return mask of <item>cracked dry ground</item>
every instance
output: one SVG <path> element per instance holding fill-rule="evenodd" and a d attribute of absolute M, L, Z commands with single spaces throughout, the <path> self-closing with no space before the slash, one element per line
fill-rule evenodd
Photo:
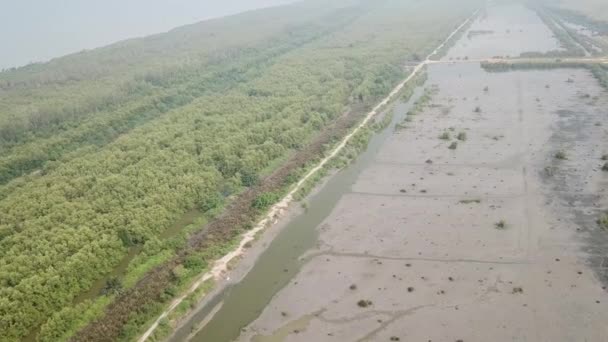
<path fill-rule="evenodd" d="M 303 268 L 293 281 L 276 295 L 257 320 L 244 331 L 240 340 L 271 341 L 608 341 L 608 298 L 602 284 L 606 240 L 593 222 L 599 210 L 606 207 L 605 193 L 607 176 L 600 169 L 602 154 L 606 152 L 607 128 L 599 123 L 606 122 L 607 95 L 587 71 L 572 69 L 488 74 L 475 64 L 431 65 L 427 85 L 436 85 L 439 90 L 425 110 L 414 117 L 408 128 L 395 132 L 320 228 L 319 245 L 307 255 Z M 459 131 L 468 135 L 454 151 L 448 148 L 451 141 L 437 138 L 447 130 L 454 140 Z M 558 160 L 554 156 L 557 150 L 567 151 L 567 160 Z M 504 219 L 507 226 L 497 230 L 496 223 Z"/>

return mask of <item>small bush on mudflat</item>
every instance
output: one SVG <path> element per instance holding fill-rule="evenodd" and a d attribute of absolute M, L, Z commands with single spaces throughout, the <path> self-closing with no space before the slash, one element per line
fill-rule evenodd
<path fill-rule="evenodd" d="M 458 144 L 456 141 L 452 142 L 448 147 L 449 149 L 454 150 L 457 148 Z"/>
<path fill-rule="evenodd" d="M 557 159 L 562 160 L 566 160 L 567 158 L 567 156 L 565 152 L 560 150 L 561 151 L 556 152 L 554 156 Z"/>
<path fill-rule="evenodd" d="M 501 220 L 497 222 L 496 221 L 495 225 L 494 225 L 496 229 L 503 230 L 507 228 L 507 224 L 505 220 Z"/>
<path fill-rule="evenodd" d="M 474 203 L 477 204 L 481 203 L 481 199 L 466 199 L 464 200 L 460 200 L 459 203 L 462 204 L 470 204 Z"/>
<path fill-rule="evenodd" d="M 601 229 L 608 230 L 608 214 L 603 214 L 598 218 L 597 222 Z"/>
<path fill-rule="evenodd" d="M 451 138 L 450 133 L 446 131 L 447 132 L 443 132 L 439 137 L 439 139 L 444 140 L 450 140 Z"/>
<path fill-rule="evenodd" d="M 608 162 L 606 162 L 602 167 L 602 171 L 603 171 L 607 172 L 608 170 Z"/>
<path fill-rule="evenodd" d="M 357 303 L 358 306 L 362 308 L 365 308 L 369 306 L 373 305 L 372 301 L 368 300 L 359 300 Z"/>
<path fill-rule="evenodd" d="M 467 140 L 467 136 L 466 132 L 461 132 L 457 135 L 457 139 L 461 141 L 465 141 Z"/>

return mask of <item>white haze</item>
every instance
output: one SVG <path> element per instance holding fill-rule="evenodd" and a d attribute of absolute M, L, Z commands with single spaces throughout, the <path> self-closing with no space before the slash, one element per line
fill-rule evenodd
<path fill-rule="evenodd" d="M 25 65 L 31 62 L 38 62 L 71 53 L 106 45 L 117 41 L 166 31 L 175 27 L 211 18 L 224 16 L 254 9 L 295 2 L 295 0 L 110 0 L 0 0 L 0 69 Z"/>

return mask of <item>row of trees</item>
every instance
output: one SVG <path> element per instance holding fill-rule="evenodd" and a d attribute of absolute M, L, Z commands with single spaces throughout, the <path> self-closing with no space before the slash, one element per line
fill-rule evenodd
<path fill-rule="evenodd" d="M 102 147 L 137 126 L 161 116 L 170 110 L 188 104 L 194 99 L 205 95 L 221 93 L 230 88 L 258 77 L 271 65 L 273 60 L 289 51 L 313 40 L 326 32 L 333 30 L 345 21 L 333 21 L 317 27 L 295 26 L 288 32 L 275 32 L 254 47 L 232 47 L 228 45 L 219 48 L 227 57 L 217 61 L 206 58 L 196 60 L 177 66 L 169 65 L 153 70 L 143 69 L 127 80 L 123 74 L 112 74 L 103 79 L 66 85 L 59 91 L 45 89 L 18 89 L 0 97 L 0 184 L 4 184 L 15 178 L 39 169 L 49 161 L 54 161 L 85 147 Z M 255 89 L 251 89 L 251 95 L 258 95 Z"/>

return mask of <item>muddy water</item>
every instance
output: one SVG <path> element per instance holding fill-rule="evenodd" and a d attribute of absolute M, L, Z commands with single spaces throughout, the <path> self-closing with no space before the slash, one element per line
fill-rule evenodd
<path fill-rule="evenodd" d="M 608 341 L 608 296 L 603 288 L 608 280 L 608 236 L 594 221 L 607 207 L 608 176 L 600 170 L 602 154 L 608 151 L 608 132 L 604 125 L 608 118 L 608 95 L 585 69 L 569 69 L 487 73 L 474 63 L 430 65 L 428 83 L 439 87 L 429 107 L 407 124 L 408 128 L 391 132 L 324 220 L 317 224 L 318 240 L 293 279 L 275 294 L 259 316 L 240 333 L 239 341 L 420 341 Z M 500 54 L 503 47 L 466 35 L 454 48 L 469 56 L 484 57 Z M 488 27 L 507 26 L 511 13 L 526 10 L 515 6 L 511 12 L 488 11 Z M 525 43 L 502 41 L 516 53 L 527 51 Z M 544 26 L 527 34 L 552 40 Z M 214 341 L 213 336 L 199 335 L 198 341 Z M 557 151 L 565 151 L 567 159 L 555 158 Z M 553 48 L 541 39 L 534 46 Z M 446 131 L 451 136 L 447 141 L 437 138 Z M 465 133 L 467 138 L 455 139 L 458 133 Z M 221 323 L 231 325 L 228 315 Z"/>
<path fill-rule="evenodd" d="M 440 88 L 430 107 L 415 118 L 408 129 L 391 135 L 328 216 L 319 226 L 319 241 L 292 282 L 276 294 L 256 320 L 245 329 L 238 341 L 388 341 L 394 336 L 403 341 L 607 341 L 608 300 L 601 277 L 604 267 L 598 259 L 606 249 L 606 235 L 592 221 L 599 211 L 606 208 L 606 175 L 599 170 L 601 154 L 608 148 L 606 128 L 595 124 L 607 121 L 607 95 L 586 70 L 556 70 L 501 73 L 487 73 L 474 63 L 434 65 L 429 69 L 429 83 Z M 567 161 L 553 157 L 558 150 L 567 151 Z M 437 137 L 446 130 L 453 137 L 447 142 Z M 453 136 L 465 131 L 467 138 L 459 141 Z M 357 303 L 364 299 L 372 304 L 362 309 Z M 555 167 L 551 177 L 546 177 L 546 167 Z M 455 150 L 447 148 L 452 141 L 459 142 Z M 504 227 L 495 226 L 504 219 Z"/>
<path fill-rule="evenodd" d="M 491 58 L 495 56 L 516 57 L 525 52 L 545 52 L 561 49 L 559 41 L 555 38 L 550 30 L 534 12 L 522 4 L 518 3 L 508 3 L 488 7 L 469 28 L 462 38 L 448 53 L 444 59 L 462 59 L 466 57 L 472 59 Z"/>
<path fill-rule="evenodd" d="M 607 341 L 608 333 L 604 323 L 608 320 L 608 298 L 601 284 L 608 264 L 603 258 L 608 239 L 594 224 L 594 218 L 606 207 L 607 176 L 599 171 L 601 153 L 608 152 L 608 132 L 600 123 L 608 120 L 608 95 L 585 70 L 557 70 L 502 73 L 487 73 L 474 63 L 431 65 L 427 84 L 439 86 L 431 106 L 415 117 L 406 130 L 394 129 L 407 107 L 399 107 L 390 129 L 375 137 L 358 161 L 334 177 L 310 201 L 308 212 L 295 218 L 280 232 L 244 278 L 213 297 L 171 340 L 214 341 L 388 341 L 397 336 L 401 341 Z M 534 13 L 519 5 L 489 8 L 486 16 L 470 28 L 479 32 L 463 36 L 446 58 L 467 56 L 480 58 L 556 49 L 558 44 Z M 568 160 L 555 160 L 556 151 L 568 150 Z M 450 132 L 449 142 L 437 138 L 444 132 Z M 456 134 L 466 132 L 466 138 L 457 141 Z M 362 300 L 371 304 L 363 308 L 356 304 Z M 458 148 L 447 148 L 454 141 Z M 207 321 L 208 312 L 216 313 Z"/>
<path fill-rule="evenodd" d="M 299 271 L 303 263 L 301 256 L 316 245 L 318 237 L 317 226 L 329 215 L 342 195 L 348 192 L 362 170 L 369 166 L 384 141 L 394 132 L 396 124 L 401 121 L 413 103 L 423 92 L 419 87 L 407 103 L 398 103 L 395 107 L 392 121 L 388 128 L 371 138 L 368 148 L 350 165 L 329 179 L 319 192 L 310 198 L 305 212 L 291 220 L 260 256 L 254 266 L 240 282 L 228 287 L 222 292 L 217 294 L 182 327 L 176 332 L 170 341 L 182 341 L 186 339 L 193 341 L 231 341 L 238 337 L 242 329 L 257 317 L 275 294 L 288 283 Z M 211 312 L 215 312 L 212 319 L 201 330 L 194 334 L 192 332 L 207 316 Z M 297 322 L 296 326 L 303 322 Z"/>

